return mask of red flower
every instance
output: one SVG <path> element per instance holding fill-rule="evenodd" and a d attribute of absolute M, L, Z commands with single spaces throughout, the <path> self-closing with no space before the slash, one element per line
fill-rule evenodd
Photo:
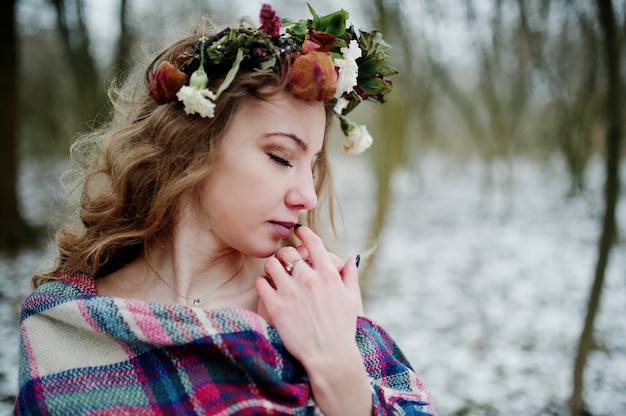
<path fill-rule="evenodd" d="M 150 89 L 150 94 L 157 104 L 163 104 L 177 100 L 176 94 L 182 86 L 186 85 L 189 81 L 189 76 L 175 67 L 169 61 L 163 61 L 154 73 Z"/>
<path fill-rule="evenodd" d="M 279 37 L 280 33 L 279 33 L 281 26 L 281 20 L 276 14 L 273 8 L 268 4 L 263 4 L 260 12 L 261 30 L 268 35 L 273 38 Z"/>
<path fill-rule="evenodd" d="M 318 31 L 315 31 L 311 29 L 307 35 L 302 45 L 302 53 L 305 54 L 314 51 L 326 52 L 330 50 L 336 41 L 336 39 L 334 35 Z"/>
<path fill-rule="evenodd" d="M 333 99 L 336 92 L 336 84 L 338 75 L 334 65 L 334 61 L 329 54 L 325 52 L 314 51 L 298 56 L 293 63 L 290 71 L 288 84 L 290 91 L 300 98 L 307 100 L 316 100 L 320 101 Z"/>

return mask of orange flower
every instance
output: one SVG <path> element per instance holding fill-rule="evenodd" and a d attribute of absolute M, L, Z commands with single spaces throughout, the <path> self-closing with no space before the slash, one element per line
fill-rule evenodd
<path fill-rule="evenodd" d="M 335 68 L 334 62 L 329 53 L 314 51 L 298 56 L 293 63 L 290 71 L 288 84 L 290 91 L 300 98 L 307 100 L 329 100 L 333 99 L 336 92 L 336 86 L 338 74 Z"/>
<path fill-rule="evenodd" d="M 154 73 L 150 89 L 150 94 L 157 104 L 164 104 L 176 100 L 176 94 L 181 88 L 183 86 L 187 84 L 189 80 L 189 76 L 175 67 L 169 61 L 163 61 Z"/>

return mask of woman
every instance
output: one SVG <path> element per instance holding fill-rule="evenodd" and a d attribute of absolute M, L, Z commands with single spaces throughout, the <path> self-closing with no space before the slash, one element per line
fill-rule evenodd
<path fill-rule="evenodd" d="M 346 150 L 357 154 L 372 143 L 366 130 L 353 124 L 344 116 L 364 99 L 382 102 L 396 70 L 386 65 L 388 48 L 378 33 L 357 32 L 346 24 L 346 11 L 311 18 L 286 24 L 281 34 L 281 22 L 269 5 L 262 6 L 260 28 L 238 27 L 208 37 L 201 33 L 175 43 L 155 59 L 147 70 L 145 84 L 119 95 L 111 125 L 82 142 L 92 150 L 82 184 L 79 223 L 65 226 L 57 236 L 60 254 L 54 270 L 34 277 L 35 292 L 23 303 L 19 394 L 15 414 L 322 414 L 332 415 L 421 414 L 433 411 L 428 392 L 385 330 L 363 317 L 357 272 L 358 256 L 345 261 L 328 252 L 315 230 L 318 198 L 329 192 L 330 176 L 324 136 L 334 113 L 347 136 Z"/>

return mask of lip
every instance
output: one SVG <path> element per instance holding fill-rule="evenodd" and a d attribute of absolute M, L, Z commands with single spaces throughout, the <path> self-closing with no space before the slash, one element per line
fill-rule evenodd
<path fill-rule="evenodd" d="M 268 221 L 272 228 L 275 234 L 281 238 L 286 238 L 290 236 L 293 228 L 296 223 L 294 222 L 272 221 Z"/>

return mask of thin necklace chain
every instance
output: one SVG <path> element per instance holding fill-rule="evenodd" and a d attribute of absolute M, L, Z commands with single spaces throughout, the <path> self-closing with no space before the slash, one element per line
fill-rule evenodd
<path fill-rule="evenodd" d="M 146 258 L 146 262 L 150 270 L 152 270 L 161 282 L 169 289 L 174 293 L 179 296 L 183 298 L 192 302 L 193 306 L 200 306 L 201 300 L 205 298 L 226 285 L 236 277 L 238 273 L 242 270 L 243 266 L 228 279 L 221 284 L 217 287 L 213 289 L 209 292 L 199 297 L 188 297 L 183 295 L 179 293 L 172 287 L 168 284 L 166 280 L 161 277 L 159 273 L 155 270 Z"/>

